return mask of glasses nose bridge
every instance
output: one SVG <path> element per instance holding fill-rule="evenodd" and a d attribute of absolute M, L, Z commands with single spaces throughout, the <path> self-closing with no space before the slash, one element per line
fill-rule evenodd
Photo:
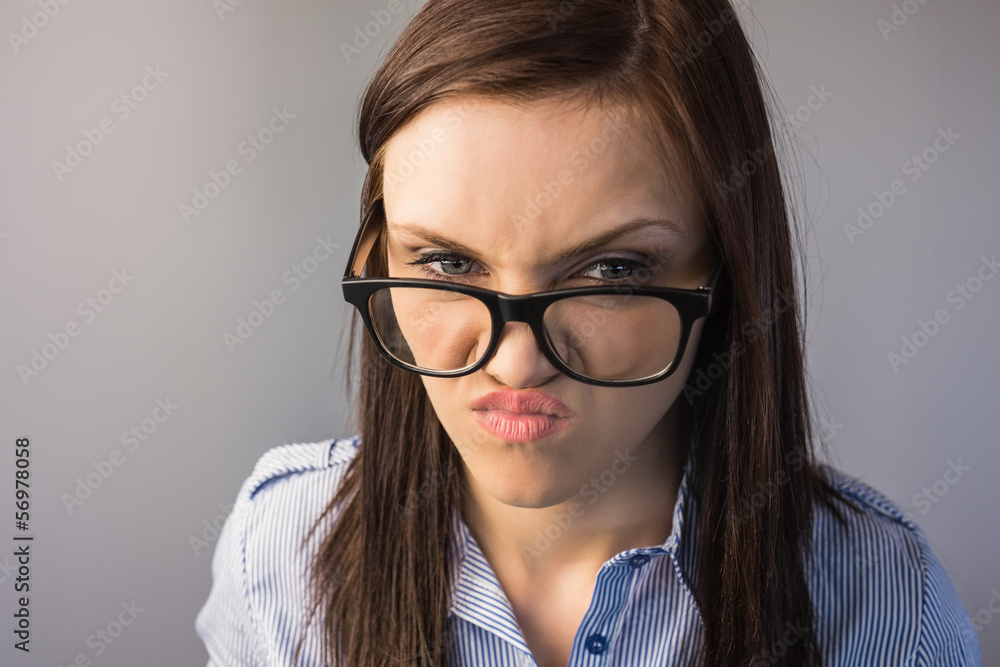
<path fill-rule="evenodd" d="M 539 300 L 534 294 L 518 295 L 509 295 L 501 293 L 495 293 L 494 309 L 492 315 L 494 331 L 493 333 L 492 350 L 483 361 L 484 365 L 495 358 L 500 349 L 506 324 L 510 322 L 520 322 L 526 324 L 538 353 L 554 366 L 551 372 L 556 373 L 560 370 L 564 370 L 547 345 L 542 316 L 547 301 Z"/>
<path fill-rule="evenodd" d="M 530 324 L 532 309 L 530 306 L 530 295 L 513 296 L 501 294 L 498 294 L 498 302 L 501 319 L 500 324 L 501 328 L 508 322 L 522 322 Z"/>
<path fill-rule="evenodd" d="M 537 300 L 531 295 L 513 295 L 497 294 L 497 300 L 500 319 L 496 326 L 498 331 L 502 332 L 508 322 L 521 322 L 527 324 L 537 339 L 536 327 L 541 315 L 537 312 Z M 537 340 L 539 347 L 543 347 L 543 341 Z"/>

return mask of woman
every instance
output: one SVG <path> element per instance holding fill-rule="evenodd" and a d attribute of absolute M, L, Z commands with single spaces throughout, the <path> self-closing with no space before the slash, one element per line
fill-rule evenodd
<path fill-rule="evenodd" d="M 370 167 L 362 196 L 363 222 L 345 272 L 344 291 L 364 321 L 357 413 L 360 437 L 271 450 L 244 485 L 215 552 L 213 590 L 196 623 L 214 664 L 473 665 L 973 665 L 979 662 L 979 644 L 953 588 L 919 529 L 879 493 L 814 460 L 792 237 L 764 97 L 749 45 L 727 1 L 660 0 L 496 3 L 430 0 L 405 30 L 366 90 L 360 118 L 361 148 Z"/>

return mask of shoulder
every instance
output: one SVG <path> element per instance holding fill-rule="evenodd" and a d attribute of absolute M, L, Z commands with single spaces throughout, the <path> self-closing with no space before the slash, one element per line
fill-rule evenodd
<path fill-rule="evenodd" d="M 250 475 L 242 485 L 233 508 L 234 527 L 238 528 L 244 541 L 248 567 L 282 567 L 287 564 L 282 558 L 294 558 L 292 547 L 297 548 L 336 493 L 357 451 L 359 437 L 311 443 L 288 444 L 273 448 L 261 456 Z"/>
<path fill-rule="evenodd" d="M 306 571 L 309 558 L 319 545 L 323 531 L 318 531 L 306 546 L 303 541 L 336 493 L 357 450 L 358 438 L 291 444 L 273 448 L 261 456 L 240 491 L 233 509 L 234 527 L 241 538 L 246 574 L 251 581 L 262 581 L 286 571 L 301 573 Z M 298 592 L 271 590 L 270 594 L 289 594 Z"/>
<path fill-rule="evenodd" d="M 324 527 L 305 539 L 336 493 L 358 448 L 359 437 L 277 446 L 261 456 L 239 490 L 231 512 L 220 534 L 212 562 L 212 590 L 196 621 L 196 628 L 211 656 L 211 664 L 257 665 L 290 658 L 290 651 L 305 626 L 305 612 L 308 593 L 308 574 L 311 560 L 334 516 L 326 516 Z M 310 641 L 307 631 L 307 655 Z"/>
<path fill-rule="evenodd" d="M 932 665 L 979 665 L 979 646 L 977 636 L 952 584 L 921 529 L 889 498 L 865 483 L 826 464 L 819 469 L 838 497 L 832 507 L 819 503 L 815 517 L 810 583 L 817 614 L 817 634 L 831 665 L 867 664 Z"/>
<path fill-rule="evenodd" d="M 339 481 L 356 453 L 360 438 L 356 437 L 347 439 L 332 439 L 320 442 L 281 445 L 268 450 L 257 461 L 251 473 L 242 486 L 236 501 L 259 505 L 263 504 L 258 495 L 270 487 L 277 487 L 277 492 L 308 493 L 334 478 Z M 330 498 L 328 487 L 322 491 Z"/>

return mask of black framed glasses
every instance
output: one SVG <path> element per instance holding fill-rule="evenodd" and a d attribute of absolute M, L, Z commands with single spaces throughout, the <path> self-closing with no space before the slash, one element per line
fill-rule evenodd
<path fill-rule="evenodd" d="M 544 355 L 561 372 L 581 382 L 602 386 L 635 386 L 661 381 L 673 373 L 684 352 L 694 322 L 711 311 L 714 288 L 724 265 L 721 258 L 716 262 L 707 286 L 691 289 L 660 287 L 611 286 L 568 288 L 522 295 L 512 295 L 476 287 L 430 279 L 362 277 L 361 272 L 384 225 L 376 223 L 384 208 L 378 199 L 367 216 L 353 245 L 342 283 L 344 298 L 358 310 L 367 330 L 383 357 L 398 368 L 433 377 L 460 377 L 483 368 L 496 352 L 506 322 L 526 322 Z"/>

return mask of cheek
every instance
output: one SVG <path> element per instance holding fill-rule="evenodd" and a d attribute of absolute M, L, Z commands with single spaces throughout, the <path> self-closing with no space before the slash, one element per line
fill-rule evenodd
<path fill-rule="evenodd" d="M 685 400 L 682 395 L 684 387 L 688 379 L 696 355 L 704 320 L 694 322 L 685 352 L 676 371 L 665 380 L 648 385 L 628 388 L 602 388 L 594 393 L 594 407 L 593 414 L 605 416 L 601 420 L 613 425 L 615 432 L 624 433 L 652 428 L 677 402 Z"/>
<path fill-rule="evenodd" d="M 673 376 L 669 380 L 644 386 L 625 388 L 603 388 L 594 394 L 594 403 L 590 419 L 594 422 L 587 431 L 601 433 L 604 437 L 623 444 L 644 438 L 664 416 L 670 408 L 679 391 L 673 384 Z"/>
<path fill-rule="evenodd" d="M 705 320 L 706 319 L 702 318 L 693 323 L 691 333 L 685 351 L 678 368 L 669 380 L 677 383 L 680 387 L 686 382 L 696 357 Z"/>
<path fill-rule="evenodd" d="M 467 411 L 467 400 L 468 392 L 462 390 L 462 378 L 435 378 L 427 376 L 420 376 L 436 415 L 444 428 L 460 452 L 474 452 L 479 443 L 474 440 L 483 438 L 484 434 L 471 429 Z"/>
<path fill-rule="evenodd" d="M 454 391 L 450 389 L 449 382 L 454 383 L 455 379 L 447 379 L 437 378 L 421 375 L 420 377 L 432 405 L 438 417 L 447 428 L 447 423 L 449 416 L 455 409 L 453 403 Z M 450 410 L 448 406 L 452 406 Z"/>

